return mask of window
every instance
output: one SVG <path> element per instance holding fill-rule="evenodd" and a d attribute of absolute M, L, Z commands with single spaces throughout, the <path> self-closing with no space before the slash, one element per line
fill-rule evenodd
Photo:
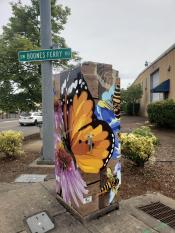
<path fill-rule="evenodd" d="M 42 116 L 42 113 L 38 112 L 33 114 L 35 116 Z"/>
<path fill-rule="evenodd" d="M 31 114 L 27 112 L 22 112 L 20 115 L 24 117 L 32 116 L 31 115 Z"/>
<path fill-rule="evenodd" d="M 150 91 L 154 88 L 159 85 L 159 70 L 156 71 L 150 75 Z M 150 100 L 152 102 L 159 101 L 160 99 L 160 94 L 158 93 L 152 93 L 151 91 Z"/>

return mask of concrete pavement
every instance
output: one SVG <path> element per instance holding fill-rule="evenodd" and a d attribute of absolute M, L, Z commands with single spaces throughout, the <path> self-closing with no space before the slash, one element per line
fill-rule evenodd
<path fill-rule="evenodd" d="M 120 210 L 114 211 L 98 219 L 82 224 L 77 220 L 65 209 L 59 204 L 55 197 L 55 180 L 50 180 L 45 182 L 33 184 L 0 184 L 0 233 L 25 233 L 29 232 L 27 227 L 23 221 L 25 218 L 41 211 L 46 210 L 54 220 L 56 228 L 51 232 L 56 233 L 111 233 L 155 233 L 159 232 L 170 233 L 175 233 L 175 230 L 166 225 L 161 225 L 161 222 L 160 222 L 141 211 L 137 209 L 138 206 L 142 206 L 153 202 L 160 201 L 165 204 L 170 206 L 171 208 L 175 208 L 175 201 L 159 194 L 149 194 L 121 201 L 120 206 Z"/>
<path fill-rule="evenodd" d="M 51 233 L 79 233 L 77 232 L 85 233 L 156 233 L 160 232 L 165 233 L 175 233 L 175 230 L 166 225 L 162 225 L 162 223 L 141 211 L 137 209 L 137 207 L 159 201 L 175 210 L 175 201 L 160 194 L 154 193 L 148 193 L 142 196 L 136 197 L 126 200 L 122 200 L 120 203 L 120 208 L 118 211 L 114 211 L 98 219 L 89 222 L 83 225 L 78 221 L 64 208 L 60 205 L 56 199 L 55 190 L 55 182 L 53 178 L 49 180 L 41 183 L 32 184 L 0 183 L 0 233 L 29 233 L 28 229 L 23 220 L 27 217 L 44 210 L 48 211 L 48 212 L 54 220 L 56 228 Z M 24 145 L 26 151 L 34 151 L 36 152 L 40 150 L 42 144 L 40 140 L 36 141 L 32 141 Z M 138 121 L 138 125 L 143 124 Z"/>
<path fill-rule="evenodd" d="M 18 119 L 7 119 L 5 120 L 0 120 L 0 131 L 8 130 L 12 130 L 19 131 L 23 132 L 25 138 L 30 138 L 30 136 L 37 135 L 38 135 L 39 138 L 39 128 L 35 126 L 20 126 L 18 122 Z"/>

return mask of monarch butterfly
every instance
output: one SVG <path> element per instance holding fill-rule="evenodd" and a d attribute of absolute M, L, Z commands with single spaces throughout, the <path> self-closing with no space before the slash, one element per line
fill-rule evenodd
<path fill-rule="evenodd" d="M 106 166 L 113 152 L 114 148 L 114 135 L 109 125 L 104 121 L 98 120 L 94 113 L 95 108 L 95 104 L 93 99 L 90 93 L 86 82 L 81 72 L 75 72 L 65 79 L 61 86 L 61 100 L 63 116 L 64 130 L 65 131 L 64 138 L 65 147 L 70 153 L 73 156 L 77 166 L 84 172 L 89 173 L 98 173 L 102 168 Z M 89 138 L 91 138 L 91 147 L 89 144 Z"/>

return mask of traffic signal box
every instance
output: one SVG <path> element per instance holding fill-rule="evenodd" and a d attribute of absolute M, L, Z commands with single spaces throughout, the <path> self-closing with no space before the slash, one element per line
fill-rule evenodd
<path fill-rule="evenodd" d="M 101 216 L 115 209 L 118 209 L 120 196 L 119 191 L 115 197 L 113 203 L 109 206 L 109 191 L 101 195 L 101 188 L 106 184 L 107 180 L 106 172 L 108 168 L 104 168 L 99 174 L 90 174 L 80 171 L 83 178 L 87 185 L 88 193 L 87 195 L 84 195 L 84 203 L 79 203 L 80 205 L 78 208 L 73 201 L 71 205 L 67 203 L 63 200 L 62 196 L 58 195 L 57 196 L 58 201 L 63 205 L 76 217 L 82 222 L 91 219 Z M 120 80 L 118 76 L 118 71 L 112 69 L 112 65 L 90 62 L 84 62 L 80 68 L 81 71 L 84 77 L 86 82 L 87 82 L 88 88 L 96 104 L 101 99 L 102 95 L 105 91 L 109 90 L 112 85 L 120 85 Z M 62 73 L 54 76 L 54 92 L 56 97 L 60 100 L 60 89 L 66 75 L 62 75 Z M 106 167 L 110 167 L 113 172 L 116 163 L 120 160 L 113 160 L 111 159 Z"/>

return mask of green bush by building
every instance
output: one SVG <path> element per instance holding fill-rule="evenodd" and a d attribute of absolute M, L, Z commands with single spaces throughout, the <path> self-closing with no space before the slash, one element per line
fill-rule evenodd
<path fill-rule="evenodd" d="M 172 100 L 164 100 L 149 104 L 147 109 L 149 121 L 160 127 L 175 127 L 175 102 Z"/>
<path fill-rule="evenodd" d="M 139 112 L 140 107 L 140 103 L 133 103 L 135 104 L 131 103 L 126 103 L 126 106 L 125 111 L 127 115 L 133 116 L 137 116 Z"/>

